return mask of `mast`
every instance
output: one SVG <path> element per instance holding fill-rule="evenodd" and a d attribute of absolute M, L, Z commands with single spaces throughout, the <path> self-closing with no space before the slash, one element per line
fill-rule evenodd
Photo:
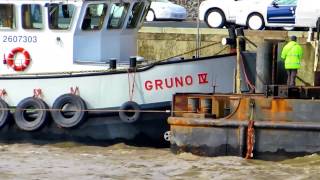
<path fill-rule="evenodd" d="M 201 42 L 200 35 L 200 25 L 199 14 L 200 0 L 198 0 L 197 5 L 197 28 L 196 43 L 196 58 L 199 58 L 200 56 L 200 50 L 201 44 L 200 40 Z"/>

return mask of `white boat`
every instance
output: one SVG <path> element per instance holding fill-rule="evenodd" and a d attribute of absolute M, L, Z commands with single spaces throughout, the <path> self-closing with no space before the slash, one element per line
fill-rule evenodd
<path fill-rule="evenodd" d="M 137 52 L 137 33 L 143 22 L 148 11 L 150 1 L 146 0 L 20 0 L 11 1 L 0 0 L 0 51 L 3 55 L 3 62 L 0 66 L 0 115 L 1 137 L 9 137 L 21 133 L 33 137 L 62 138 L 86 138 L 98 140 L 115 140 L 120 139 L 131 140 L 140 137 L 146 137 L 152 140 L 159 140 L 168 127 L 166 120 L 169 114 L 165 110 L 169 109 L 173 93 L 190 92 L 211 93 L 216 83 L 215 92 L 231 92 L 233 88 L 233 77 L 235 66 L 235 55 L 227 55 L 155 63 L 141 62 L 135 67 Z M 14 125 L 7 123 L 13 113 Z"/>

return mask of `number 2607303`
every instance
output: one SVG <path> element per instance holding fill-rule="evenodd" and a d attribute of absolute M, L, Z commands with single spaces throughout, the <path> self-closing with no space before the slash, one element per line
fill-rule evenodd
<path fill-rule="evenodd" d="M 37 36 L 13 36 L 9 35 L 11 36 L 2 36 L 2 42 L 7 43 L 17 42 L 22 43 L 37 43 Z"/>

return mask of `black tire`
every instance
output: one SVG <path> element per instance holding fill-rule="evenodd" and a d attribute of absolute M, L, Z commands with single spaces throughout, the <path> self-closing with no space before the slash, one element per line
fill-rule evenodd
<path fill-rule="evenodd" d="M 226 18 L 224 12 L 222 10 L 215 8 L 216 9 L 211 9 L 207 11 L 205 17 L 205 21 L 208 27 L 215 28 L 221 28 L 225 26 L 226 24 Z M 212 13 L 216 13 L 220 15 L 221 21 L 220 23 L 216 24 L 214 24 L 210 23 L 210 15 L 214 14 Z"/>
<path fill-rule="evenodd" d="M 47 104 L 42 100 L 38 98 L 33 97 L 30 97 L 23 99 L 17 106 L 16 110 L 14 114 L 14 119 L 17 126 L 21 129 L 27 131 L 34 131 L 40 129 L 46 122 L 49 118 L 49 114 L 47 110 L 48 108 Z"/>
<path fill-rule="evenodd" d="M 140 107 L 136 102 L 132 101 L 127 101 L 120 107 L 119 116 L 122 121 L 128 123 L 132 123 L 138 121 L 141 115 L 140 108 Z M 133 112 L 127 112 L 129 111 L 135 111 Z"/>
<path fill-rule="evenodd" d="M 0 128 L 4 126 L 8 121 L 10 116 L 9 106 L 8 105 L 4 100 L 0 99 Z"/>
<path fill-rule="evenodd" d="M 52 108 L 51 114 L 54 121 L 58 126 L 66 128 L 70 128 L 75 127 L 79 125 L 86 119 L 87 115 L 87 108 L 85 103 L 83 99 L 79 96 L 72 94 L 66 94 L 59 96 L 54 102 Z M 69 108 L 69 112 L 65 110 Z"/>
<path fill-rule="evenodd" d="M 265 23 L 264 19 L 262 15 L 258 13 L 252 13 L 254 14 L 250 14 L 248 17 L 247 22 L 246 24 L 249 29 L 254 30 L 263 30 L 265 27 Z M 256 27 L 253 27 L 250 22 L 252 19 L 253 18 L 257 18 L 257 20 L 260 20 L 261 24 Z"/>

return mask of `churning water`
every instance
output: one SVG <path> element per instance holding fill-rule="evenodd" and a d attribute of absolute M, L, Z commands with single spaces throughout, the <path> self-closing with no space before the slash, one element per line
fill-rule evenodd
<path fill-rule="evenodd" d="M 266 179 L 270 180 L 285 179 L 320 179 L 320 156 L 316 154 L 304 157 L 275 162 L 269 161 L 251 160 L 247 160 L 237 157 L 220 157 L 212 158 L 196 156 L 188 153 L 184 153 L 177 155 L 171 153 L 169 149 L 164 148 L 160 149 L 141 147 L 135 147 L 122 144 L 118 144 L 110 146 L 91 146 L 72 143 L 68 143 L 44 144 L 40 145 L 25 143 L 17 144 L 0 144 L 0 179 L 47 179 L 62 180 L 74 179 L 78 180 L 85 179 L 90 179 L 94 180 L 99 179 L 128 179 L 132 180 L 149 179 L 180 179 L 182 180 L 189 179 Z"/>

